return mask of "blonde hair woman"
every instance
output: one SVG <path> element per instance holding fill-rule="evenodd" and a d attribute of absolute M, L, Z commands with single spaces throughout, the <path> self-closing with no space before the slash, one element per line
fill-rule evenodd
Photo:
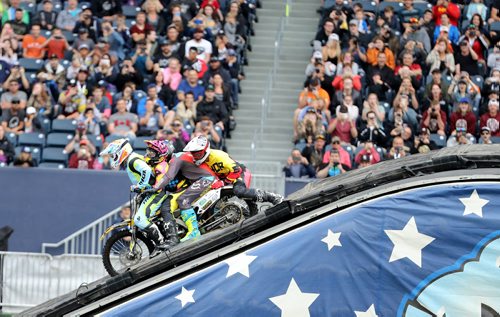
<path fill-rule="evenodd" d="M 336 33 L 331 33 L 326 44 L 322 49 L 322 52 L 323 62 L 330 62 L 336 66 L 341 57 L 341 49 L 339 41 L 339 37 Z"/>

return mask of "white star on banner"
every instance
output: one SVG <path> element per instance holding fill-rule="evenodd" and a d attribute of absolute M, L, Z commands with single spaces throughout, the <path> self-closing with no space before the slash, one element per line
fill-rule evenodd
<path fill-rule="evenodd" d="M 341 232 L 337 233 L 332 232 L 330 229 L 329 229 L 326 237 L 321 240 L 322 242 L 326 243 L 328 247 L 328 251 L 329 251 L 335 246 L 342 246 L 342 245 L 339 239 L 340 239 Z"/>
<path fill-rule="evenodd" d="M 294 279 L 292 278 L 286 293 L 282 295 L 274 297 L 269 298 L 274 304 L 280 308 L 281 312 L 281 317 L 310 317 L 309 307 L 316 299 L 320 294 L 318 293 L 302 293 Z"/>
<path fill-rule="evenodd" d="M 193 296 L 195 289 L 191 290 L 188 290 L 183 287 L 181 293 L 177 296 L 175 298 L 181 301 L 181 304 L 183 308 L 187 303 L 195 303 Z"/>
<path fill-rule="evenodd" d="M 368 309 L 368 310 L 364 312 L 362 311 L 354 311 L 356 317 L 378 317 L 375 310 L 374 304 L 372 304 Z"/>
<path fill-rule="evenodd" d="M 247 255 L 244 253 L 238 255 L 228 259 L 229 260 L 223 261 L 229 266 L 226 278 L 236 274 L 237 273 L 239 273 L 247 277 L 249 277 L 249 266 L 257 257 L 258 256 L 253 256 Z"/>
<path fill-rule="evenodd" d="M 422 263 L 422 249 L 432 242 L 435 238 L 429 236 L 418 232 L 414 216 L 412 217 L 402 230 L 384 230 L 394 245 L 389 262 L 392 262 L 406 257 L 416 264 L 417 266 L 421 267 Z"/>
<path fill-rule="evenodd" d="M 463 215 L 476 214 L 477 216 L 482 217 L 482 209 L 488 202 L 489 204 L 489 200 L 483 199 L 480 198 L 476 190 L 475 189 L 469 198 L 459 198 L 459 200 L 463 203 L 465 207 Z"/>

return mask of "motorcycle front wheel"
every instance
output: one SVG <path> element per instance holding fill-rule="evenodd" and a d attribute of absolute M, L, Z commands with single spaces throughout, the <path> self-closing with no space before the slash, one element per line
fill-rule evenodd
<path fill-rule="evenodd" d="M 136 233 L 136 241 L 132 250 L 129 248 L 132 241 L 132 233 L 128 230 L 123 230 L 113 234 L 107 241 L 104 247 L 102 257 L 104 267 L 110 276 L 115 276 L 124 270 L 149 258 L 154 249 L 154 244 L 141 233 L 139 232 Z"/>

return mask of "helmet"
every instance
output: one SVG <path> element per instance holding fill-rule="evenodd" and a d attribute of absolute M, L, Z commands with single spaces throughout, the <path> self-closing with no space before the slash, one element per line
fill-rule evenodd
<path fill-rule="evenodd" d="M 210 143 L 205 136 L 197 136 L 192 139 L 185 147 L 183 151 L 187 152 L 191 152 L 192 155 L 195 161 L 193 162 L 197 165 L 201 165 L 207 158 L 210 153 Z"/>
<path fill-rule="evenodd" d="M 145 140 L 146 145 L 147 145 L 145 158 L 149 159 L 150 164 L 155 164 L 159 163 L 162 159 L 166 160 L 170 159 L 175 150 L 173 145 L 170 141 L 164 140 Z"/>
<path fill-rule="evenodd" d="M 111 159 L 110 165 L 114 169 L 121 165 L 128 157 L 133 151 L 132 147 L 127 139 L 119 139 L 110 143 L 104 150 L 100 152 L 100 156 L 106 155 L 110 155 Z"/>

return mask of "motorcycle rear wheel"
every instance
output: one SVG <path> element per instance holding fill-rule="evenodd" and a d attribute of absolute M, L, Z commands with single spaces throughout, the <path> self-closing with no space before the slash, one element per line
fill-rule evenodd
<path fill-rule="evenodd" d="M 118 275 L 119 273 L 127 268 L 137 264 L 144 260 L 149 258 L 154 249 L 154 244 L 141 233 L 136 231 L 136 242 L 133 251 L 130 251 L 130 242 L 132 238 L 132 233 L 128 230 L 122 230 L 112 235 L 107 241 L 104 247 L 102 257 L 103 265 L 110 276 Z"/>

